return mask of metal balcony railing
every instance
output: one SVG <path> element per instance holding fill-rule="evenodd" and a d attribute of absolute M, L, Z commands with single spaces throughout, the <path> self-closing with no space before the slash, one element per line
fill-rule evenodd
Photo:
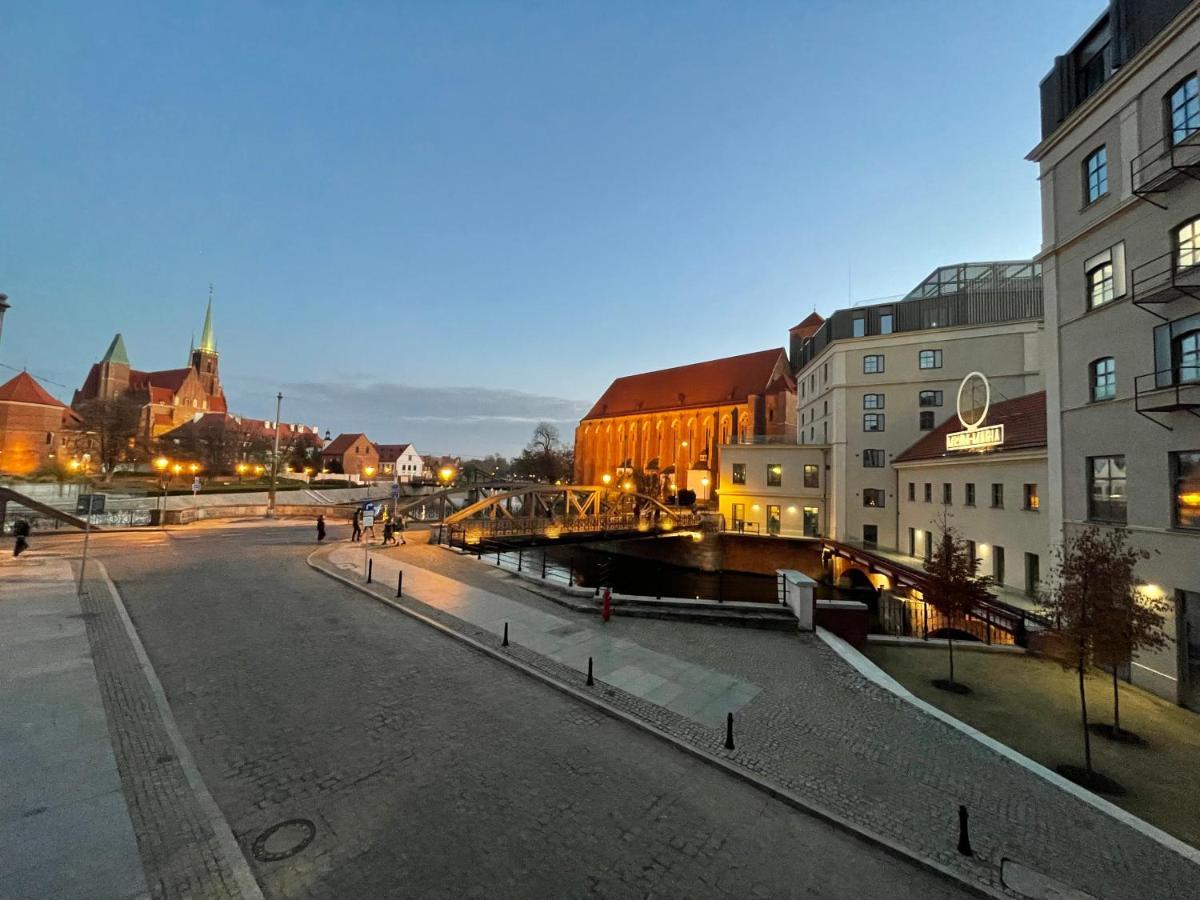
<path fill-rule="evenodd" d="M 1200 180 L 1200 131 L 1172 146 L 1165 137 L 1152 144 L 1132 159 L 1130 163 L 1131 190 L 1135 194 L 1148 200 L 1148 195 L 1165 193 L 1183 177 L 1191 177 Z"/>
<path fill-rule="evenodd" d="M 1132 302 L 1137 305 L 1163 304 L 1187 296 L 1200 300 L 1200 249 L 1189 251 L 1180 265 L 1180 253 L 1177 248 L 1131 269 Z"/>
<path fill-rule="evenodd" d="M 1139 413 L 1184 411 L 1200 409 L 1200 366 L 1183 365 L 1160 370 L 1135 377 L 1135 408 Z"/>

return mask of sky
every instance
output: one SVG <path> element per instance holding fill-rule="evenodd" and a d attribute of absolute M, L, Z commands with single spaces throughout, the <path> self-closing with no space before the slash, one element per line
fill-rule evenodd
<path fill-rule="evenodd" d="M 393 2 L 43 2 L 0 5 L 0 289 L 10 301 L 0 349 L 0 376 L 25 367 L 66 402 L 119 330 L 136 369 L 182 367 L 212 286 L 221 373 L 232 411 L 273 419 L 275 393 L 284 392 L 283 418 L 439 453 L 516 453 L 541 419 L 554 422 L 569 441 L 577 421 L 614 377 L 787 344 L 787 329 L 809 313 L 906 293 L 939 264 L 1032 256 L 1041 244 L 1036 167 L 1023 158 L 1038 140 L 1038 81 L 1103 10 L 1102 0 L 819 2 Z"/>

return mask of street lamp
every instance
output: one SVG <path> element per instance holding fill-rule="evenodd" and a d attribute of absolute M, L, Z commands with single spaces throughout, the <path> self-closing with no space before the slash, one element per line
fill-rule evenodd
<path fill-rule="evenodd" d="M 366 478 L 371 479 L 374 475 L 376 470 L 375 467 L 369 465 L 364 467 L 363 472 Z"/>
<path fill-rule="evenodd" d="M 602 481 L 605 486 L 609 485 L 612 480 L 612 476 L 608 473 L 604 473 L 602 476 Z"/>
<path fill-rule="evenodd" d="M 453 478 L 456 470 L 449 466 L 442 467 L 439 472 L 439 477 L 448 485 Z"/>
<path fill-rule="evenodd" d="M 158 470 L 161 488 L 162 490 L 159 509 L 160 528 L 165 528 L 165 509 L 167 485 L 167 477 L 166 472 L 170 462 L 165 456 L 159 456 L 153 460 L 154 467 Z"/>
<path fill-rule="evenodd" d="M 242 478 L 248 468 L 247 464 L 243 462 L 237 464 L 236 469 L 240 485 L 242 482 Z"/>
<path fill-rule="evenodd" d="M 0 292 L 0 334 L 2 334 L 4 315 L 11 305 L 7 301 L 8 299 L 6 294 Z"/>

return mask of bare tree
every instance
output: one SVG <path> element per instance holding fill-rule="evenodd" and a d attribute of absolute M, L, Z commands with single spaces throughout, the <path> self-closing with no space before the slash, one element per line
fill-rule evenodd
<path fill-rule="evenodd" d="M 980 603 L 990 599 L 991 578 L 977 574 L 978 560 L 972 556 L 968 544 L 949 523 L 949 514 L 943 510 L 938 521 L 939 532 L 938 539 L 925 564 L 926 578 L 925 601 L 936 608 L 948 622 L 946 632 L 949 654 L 949 680 L 937 679 L 932 683 L 939 688 L 957 693 L 968 693 L 970 688 L 955 681 L 953 632 Z"/>
<path fill-rule="evenodd" d="M 116 465 L 121 462 L 133 461 L 137 455 L 136 442 L 141 416 L 141 405 L 133 398 L 120 397 L 113 399 L 94 399 L 81 404 L 76 410 L 82 421 L 82 429 L 87 435 L 86 443 L 90 445 L 103 468 L 106 482 L 112 478 Z"/>

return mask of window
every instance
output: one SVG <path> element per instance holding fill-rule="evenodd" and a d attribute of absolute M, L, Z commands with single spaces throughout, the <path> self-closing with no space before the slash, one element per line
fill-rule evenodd
<path fill-rule="evenodd" d="M 923 411 L 919 413 L 919 428 L 922 430 L 932 430 L 935 426 L 934 413 L 931 411 Z"/>
<path fill-rule="evenodd" d="M 1083 101 L 1102 85 L 1110 73 L 1111 67 L 1111 32 L 1106 18 L 1105 22 L 1090 35 L 1077 52 L 1077 89 L 1079 102 Z"/>
<path fill-rule="evenodd" d="M 1039 510 L 1040 506 L 1038 491 L 1038 485 L 1035 483 L 1027 483 L 1023 485 L 1023 509 L 1033 511 Z"/>
<path fill-rule="evenodd" d="M 908 545 L 908 555 L 914 557 L 916 556 L 916 533 L 914 528 L 910 527 L 907 529 Z"/>
<path fill-rule="evenodd" d="M 823 415 L 828 415 L 829 411 L 828 404 L 828 400 L 823 401 Z"/>
<path fill-rule="evenodd" d="M 993 483 L 991 486 L 991 504 L 992 508 L 1004 508 L 1004 485 L 1001 483 Z"/>
<path fill-rule="evenodd" d="M 1112 301 L 1114 297 L 1114 276 L 1112 262 L 1107 262 L 1096 266 L 1087 272 L 1088 298 L 1088 305 L 1090 309 L 1095 309 Z"/>
<path fill-rule="evenodd" d="M 864 432 L 881 432 L 885 430 L 884 414 L 880 413 L 869 413 L 863 415 L 863 428 Z"/>
<path fill-rule="evenodd" d="M 1086 158 L 1084 162 L 1085 195 L 1087 204 L 1093 202 L 1108 192 L 1107 167 L 1107 151 L 1105 146 L 1101 146 Z"/>
<path fill-rule="evenodd" d="M 894 329 L 893 320 L 893 313 L 884 313 L 880 315 L 880 334 L 892 334 Z"/>
<path fill-rule="evenodd" d="M 863 544 L 869 546 L 875 546 L 878 541 L 878 526 L 864 523 L 863 530 Z"/>
<path fill-rule="evenodd" d="M 940 390 L 923 390 L 919 392 L 919 406 L 924 407 L 941 407 L 943 404 L 943 392 Z"/>
<path fill-rule="evenodd" d="M 733 485 L 746 485 L 746 463 L 732 463 L 731 481 Z"/>
<path fill-rule="evenodd" d="M 969 506 L 975 506 L 976 502 L 976 498 L 975 483 L 965 483 L 965 492 L 964 505 Z"/>
<path fill-rule="evenodd" d="M 1005 582 L 1005 552 L 1003 546 L 995 545 L 992 552 L 993 560 L 993 580 L 999 585 L 1003 586 Z"/>
<path fill-rule="evenodd" d="M 1193 383 L 1200 381 L 1200 330 L 1185 333 L 1174 339 L 1172 349 L 1172 366 L 1176 384 Z"/>
<path fill-rule="evenodd" d="M 1115 395 L 1116 380 L 1115 369 L 1115 360 L 1111 357 L 1105 357 L 1092 362 L 1090 366 L 1091 372 L 1091 401 L 1100 401 L 1113 399 Z"/>
<path fill-rule="evenodd" d="M 924 557 L 927 561 L 931 558 L 933 549 L 933 534 L 929 531 L 924 531 L 924 544 L 923 548 L 924 552 Z"/>
<path fill-rule="evenodd" d="M 924 483 L 923 488 L 923 496 L 924 502 L 932 502 L 932 483 Z"/>
<path fill-rule="evenodd" d="M 864 374 L 879 374 L 884 372 L 884 355 L 866 355 L 863 359 L 863 370 Z"/>
<path fill-rule="evenodd" d="M 948 505 L 952 504 L 952 484 L 948 483 L 943 483 L 942 500 L 943 504 Z"/>
<path fill-rule="evenodd" d="M 882 489 L 874 489 L 868 488 L 863 490 L 863 507 L 882 508 L 885 506 L 885 491 Z"/>
<path fill-rule="evenodd" d="M 767 486 L 781 486 L 782 480 L 782 466 L 779 464 L 767 464 Z"/>
<path fill-rule="evenodd" d="M 1125 524 L 1127 517 L 1126 488 L 1126 462 L 1124 454 L 1115 456 L 1093 457 L 1088 459 L 1089 499 L 1088 517 L 1095 520 Z"/>
<path fill-rule="evenodd" d="M 1185 140 L 1200 128 L 1200 78 L 1194 73 L 1174 88 L 1167 97 L 1167 104 L 1170 127 L 1171 143 L 1175 145 Z"/>
<path fill-rule="evenodd" d="M 1183 224 L 1176 229 L 1176 265 L 1179 269 L 1200 265 L 1200 217 Z"/>
<path fill-rule="evenodd" d="M 909 481 L 908 486 L 907 495 L 909 501 L 915 501 L 915 483 Z"/>
<path fill-rule="evenodd" d="M 1170 453 L 1173 484 L 1173 504 L 1174 508 L 1173 523 L 1177 528 L 1200 529 L 1200 450 Z"/>
<path fill-rule="evenodd" d="M 934 369 L 942 367 L 942 350 L 927 350 L 919 351 L 918 361 L 920 369 Z"/>
<path fill-rule="evenodd" d="M 886 466 L 886 455 L 884 449 L 864 449 L 862 458 L 864 467 L 873 468 L 882 468 Z"/>
<path fill-rule="evenodd" d="M 1025 552 L 1025 574 L 1026 578 L 1025 587 L 1025 592 L 1027 596 L 1032 597 L 1036 596 L 1040 579 L 1040 561 L 1037 554 Z"/>
<path fill-rule="evenodd" d="M 823 366 L 823 381 L 828 384 L 829 378 L 829 364 L 825 363 Z"/>
<path fill-rule="evenodd" d="M 863 409 L 885 409 L 885 394 L 873 393 L 871 394 L 865 394 L 863 398 Z"/>
<path fill-rule="evenodd" d="M 818 466 L 815 464 L 805 464 L 803 467 L 803 485 L 807 488 L 815 488 L 819 487 L 819 480 Z"/>
<path fill-rule="evenodd" d="M 978 566 L 978 561 L 977 546 L 975 540 L 967 540 L 966 543 L 967 557 L 971 564 L 971 569 L 974 574 Z"/>
<path fill-rule="evenodd" d="M 852 324 L 852 337 L 863 337 L 866 333 L 866 320 L 862 317 L 854 317 Z"/>

